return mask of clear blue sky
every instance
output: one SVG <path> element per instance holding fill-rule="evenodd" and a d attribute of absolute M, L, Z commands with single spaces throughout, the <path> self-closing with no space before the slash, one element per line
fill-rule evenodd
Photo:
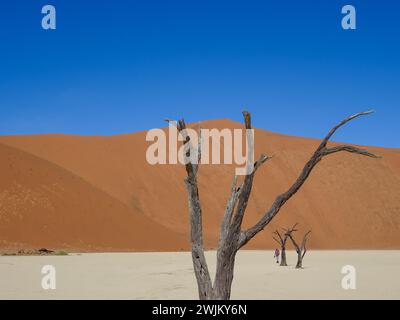
<path fill-rule="evenodd" d="M 138 1 L 10 0 L 0 3 L 0 134 L 62 133 L 107 135 L 131 132 L 164 126 L 163 119 L 184 117 L 188 122 L 216 118 L 228 118 L 241 121 L 241 109 L 246 108 L 252 112 L 255 126 L 282 133 L 313 137 L 322 137 L 332 125 L 348 114 L 372 108 L 378 111 L 375 115 L 357 121 L 342 129 L 335 139 L 360 144 L 400 147 L 400 1 L 379 1 L 266 1 L 192 1 Z M 341 6 L 352 3 L 357 9 L 357 31 L 344 31 L 341 27 Z M 54 4 L 57 10 L 57 30 L 47 32 L 41 28 L 41 7 L 46 4 Z"/>

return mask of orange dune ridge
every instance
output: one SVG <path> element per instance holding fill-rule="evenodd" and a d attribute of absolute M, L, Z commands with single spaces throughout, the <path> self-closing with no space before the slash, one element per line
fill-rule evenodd
<path fill-rule="evenodd" d="M 63 248 L 73 251 L 176 251 L 189 248 L 187 199 L 184 184 L 185 171 L 183 165 L 149 165 L 146 160 L 146 149 L 152 143 L 145 140 L 146 132 L 106 137 L 67 135 L 0 136 L 0 249 L 36 247 Z M 312 228 L 312 234 L 309 244 L 310 248 L 329 249 L 400 249 L 400 149 L 366 147 L 370 151 L 382 156 L 382 159 L 373 159 L 354 154 L 340 153 L 324 158 L 313 172 L 301 190 L 291 199 L 267 228 L 253 239 L 245 248 L 264 249 L 276 247 L 271 235 L 276 228 L 291 226 L 298 221 L 300 229 L 297 236 Z M 249 227 L 257 221 L 277 196 L 291 185 L 318 144 L 318 140 L 288 136 L 255 129 L 255 156 L 264 153 L 275 156 L 257 172 L 243 227 Z M 201 165 L 199 173 L 199 185 L 203 211 L 204 235 L 207 248 L 211 249 L 217 246 L 220 223 L 229 194 L 235 165 Z M 202 121 L 202 128 L 242 128 L 242 124 L 226 120 Z"/>

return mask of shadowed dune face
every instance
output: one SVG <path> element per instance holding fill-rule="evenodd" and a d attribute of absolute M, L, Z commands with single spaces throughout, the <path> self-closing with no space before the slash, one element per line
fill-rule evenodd
<path fill-rule="evenodd" d="M 129 207 L 88 183 L 81 178 L 56 165 L 19 150 L 0 144 L 0 165 L 2 169 L 0 177 L 0 248 L 27 248 L 36 247 L 63 248 L 82 251 L 149 250 L 170 250 L 184 248 L 186 244 L 186 238 L 153 222 L 136 209 Z M 146 237 L 154 232 L 158 237 Z"/>
<path fill-rule="evenodd" d="M 80 245 L 79 240 L 85 241 L 87 250 L 121 249 L 136 250 L 177 250 L 188 247 L 188 218 L 186 193 L 183 182 L 185 171 L 182 165 L 150 165 L 145 161 L 146 149 L 151 143 L 145 141 L 145 131 L 133 134 L 105 137 L 54 135 L 10 136 L 0 137 L 0 142 L 18 149 L 0 148 L 2 167 L 15 166 L 14 170 L 1 170 L 0 194 L 5 198 L 12 189 L 16 198 L 1 199 L 1 234 L 8 234 L 8 241 L 22 241 L 34 245 L 46 242 L 48 247 L 54 247 L 55 243 L 73 247 Z M 274 229 L 300 223 L 300 234 L 311 228 L 310 247 L 323 249 L 378 248 L 400 248 L 400 150 L 370 147 L 370 151 L 383 156 L 383 159 L 373 159 L 346 153 L 335 154 L 323 160 L 317 167 L 299 193 L 292 198 L 267 228 L 248 244 L 248 248 L 271 248 L 276 246 L 271 236 Z M 257 221 L 279 193 L 284 192 L 291 185 L 318 144 L 317 140 L 285 136 L 257 129 L 255 134 L 256 158 L 261 152 L 275 156 L 257 172 L 252 193 L 243 226 L 249 226 Z M 199 172 L 200 195 L 203 207 L 205 240 L 208 248 L 216 248 L 220 223 L 234 173 L 234 165 L 202 165 Z M 49 202 L 37 196 L 41 205 L 25 202 L 23 206 L 16 196 L 24 194 L 13 188 L 32 188 L 31 183 L 36 186 L 58 184 L 67 180 L 59 191 L 42 193 L 53 200 Z M 202 123 L 203 128 L 242 128 L 241 124 L 225 120 L 215 120 Z M 58 234 L 43 233 L 39 226 L 46 225 L 49 229 L 55 214 L 60 218 Z M 42 174 L 32 177 L 28 168 L 40 166 Z M 122 229 L 113 236 L 108 232 L 114 225 Z M 28 223 L 21 225 L 17 215 L 23 215 Z M 10 158 L 9 154 L 19 154 L 21 161 Z M 67 218 L 74 209 L 74 218 Z M 90 225 L 90 236 L 85 234 Z M 107 210 L 112 205 L 113 210 Z"/>

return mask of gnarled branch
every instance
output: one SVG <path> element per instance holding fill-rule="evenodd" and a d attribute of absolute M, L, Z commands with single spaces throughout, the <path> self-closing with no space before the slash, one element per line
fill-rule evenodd
<path fill-rule="evenodd" d="M 265 228 L 267 224 L 271 221 L 280 210 L 283 205 L 298 191 L 307 179 L 316 165 L 320 162 L 323 157 L 340 151 L 345 151 L 359 154 L 362 155 L 377 158 L 379 157 L 365 150 L 346 145 L 337 147 L 327 148 L 327 144 L 329 140 L 338 129 L 350 121 L 361 116 L 370 114 L 374 111 L 367 111 L 365 112 L 358 113 L 347 118 L 331 129 L 327 136 L 325 137 L 303 169 L 299 176 L 292 186 L 285 192 L 276 198 L 271 207 L 255 225 L 247 230 L 243 231 L 241 234 L 239 244 L 239 248 L 243 246 L 259 232 Z"/>

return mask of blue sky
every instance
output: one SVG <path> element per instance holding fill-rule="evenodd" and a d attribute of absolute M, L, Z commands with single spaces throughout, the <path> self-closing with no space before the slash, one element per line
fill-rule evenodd
<path fill-rule="evenodd" d="M 205 1 L 141 1 L 15 0 L 0 3 L 0 134 L 62 133 L 104 135 L 124 133 L 164 126 L 163 118 L 185 118 L 187 122 L 216 118 L 228 118 L 241 121 L 241 110 L 246 108 L 252 112 L 254 125 L 269 130 L 293 135 L 322 137 L 332 125 L 349 114 L 373 108 L 378 113 L 363 119 L 357 120 L 341 130 L 334 139 L 361 144 L 399 147 L 400 89 L 400 3 L 396 1 L 309 1 Z M 55 5 L 57 12 L 57 30 L 44 31 L 41 27 L 41 7 L 46 4 Z M 341 7 L 346 4 L 353 4 L 357 11 L 357 30 L 342 30 L 341 25 Z"/>

